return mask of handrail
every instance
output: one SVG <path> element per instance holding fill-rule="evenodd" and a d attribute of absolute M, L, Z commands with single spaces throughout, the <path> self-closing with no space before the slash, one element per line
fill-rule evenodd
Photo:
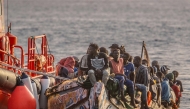
<path fill-rule="evenodd" d="M 28 38 L 28 53 L 24 54 L 27 55 L 28 55 L 28 63 L 27 68 L 31 70 L 37 70 L 36 66 L 35 65 L 37 64 L 35 58 L 36 55 L 43 55 L 45 57 L 46 61 L 46 62 L 43 67 L 43 69 L 47 72 L 52 72 L 54 69 L 54 65 L 52 64 L 54 61 L 54 56 L 50 54 L 47 53 L 47 41 L 45 33 L 44 35 L 36 36 L 32 36 Z M 40 37 L 42 41 L 41 42 L 41 53 L 39 54 L 36 53 L 36 42 L 35 44 L 36 39 L 39 39 Z M 32 74 L 32 76 L 37 76 L 34 74 Z"/>
<path fill-rule="evenodd" d="M 34 73 L 40 75 L 44 75 L 50 77 L 52 77 L 56 79 L 65 80 L 69 80 L 69 78 L 59 77 L 61 76 L 55 76 L 45 72 L 41 72 L 33 70 L 31 70 L 23 68 L 12 66 L 8 64 L 4 64 L 4 63 L 0 61 L 0 64 L 7 67 L 11 67 L 15 69 L 19 70 L 23 72 L 29 72 Z"/>
<path fill-rule="evenodd" d="M 5 55 L 7 56 L 7 60 L 6 61 L 4 60 L 0 61 L 2 63 L 3 63 L 7 64 L 11 66 L 15 65 L 16 66 L 20 66 L 20 60 L 12 55 L 6 52 L 7 51 L 0 50 L 0 54 Z M 4 67 L 8 70 L 12 70 L 11 71 L 13 70 L 15 73 L 16 70 L 11 67 Z"/>
<path fill-rule="evenodd" d="M 14 45 L 14 47 L 19 48 L 21 51 L 21 68 L 24 68 L 24 51 L 22 47 L 18 45 Z"/>

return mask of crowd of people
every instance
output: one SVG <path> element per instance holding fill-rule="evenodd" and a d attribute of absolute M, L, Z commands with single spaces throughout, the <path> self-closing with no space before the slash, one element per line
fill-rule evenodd
<path fill-rule="evenodd" d="M 90 43 L 86 53 L 80 60 L 75 56 L 67 57 L 62 59 L 58 62 L 57 67 L 56 74 L 63 77 L 72 78 L 78 77 L 80 80 L 83 75 L 87 75 L 92 85 L 93 86 L 99 79 L 104 83 L 105 87 L 110 76 L 111 76 L 119 81 L 119 93 L 123 102 L 127 102 L 127 99 L 125 97 L 124 86 L 128 87 L 126 92 L 127 92 L 131 99 L 130 104 L 136 109 L 138 100 L 135 99 L 135 90 L 139 90 L 142 94 L 141 101 L 141 109 L 149 109 L 149 99 L 160 107 L 162 104 L 164 107 L 173 106 L 173 108 L 178 108 L 180 103 L 181 92 L 183 92 L 183 89 L 181 81 L 177 79 L 179 73 L 175 70 L 169 73 L 169 69 L 167 65 L 160 66 L 157 60 L 152 61 L 151 66 L 148 65 L 148 59 L 143 59 L 139 56 L 134 57 L 127 53 L 124 46 L 120 46 L 117 44 L 113 44 L 109 47 L 110 49 L 110 54 L 105 47 L 100 47 L 94 43 Z M 172 90 L 175 94 L 176 99 L 173 101 L 171 94 Z"/>

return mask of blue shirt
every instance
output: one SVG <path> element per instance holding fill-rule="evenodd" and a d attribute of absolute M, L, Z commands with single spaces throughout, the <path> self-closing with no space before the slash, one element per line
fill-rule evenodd
<path fill-rule="evenodd" d="M 164 79 L 164 81 L 162 81 L 161 85 L 162 89 L 161 96 L 161 100 L 164 101 L 170 102 L 170 98 L 171 94 L 170 90 L 169 81 L 168 79 Z"/>
<path fill-rule="evenodd" d="M 124 71 L 125 75 L 129 78 L 129 75 L 132 71 L 133 73 L 135 69 L 134 68 L 134 64 L 130 62 L 126 65 L 124 65 Z"/>

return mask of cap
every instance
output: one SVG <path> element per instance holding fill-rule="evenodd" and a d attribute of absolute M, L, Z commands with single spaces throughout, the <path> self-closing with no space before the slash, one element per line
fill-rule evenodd
<path fill-rule="evenodd" d="M 115 48 L 120 49 L 119 45 L 117 44 L 113 44 L 108 48 Z"/>
<path fill-rule="evenodd" d="M 174 77 L 173 73 L 168 73 L 168 75 L 167 73 L 165 77 L 171 81 L 175 78 Z"/>
<path fill-rule="evenodd" d="M 167 70 L 171 70 L 167 67 L 169 66 L 164 65 L 162 66 L 161 66 L 160 70 L 162 73 L 166 71 Z"/>

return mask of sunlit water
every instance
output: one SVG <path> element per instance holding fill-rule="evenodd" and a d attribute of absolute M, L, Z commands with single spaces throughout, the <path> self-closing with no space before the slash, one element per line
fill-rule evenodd
<path fill-rule="evenodd" d="M 122 44 L 126 47 L 126 51 L 130 53 L 133 57 L 141 54 L 141 49 L 142 41 L 145 41 L 151 60 L 158 60 L 161 65 L 169 65 L 171 69 L 170 71 L 176 70 L 180 72 L 179 80 L 180 78 L 182 80 L 184 87 L 184 93 L 182 94 L 181 109 L 185 109 L 190 108 L 190 88 L 189 75 L 190 53 L 190 5 L 190 0 L 103 0 L 31 0 L 9 0 L 8 21 L 12 23 L 12 33 L 18 37 L 18 44 L 24 47 L 26 53 L 27 48 L 27 37 L 32 36 L 46 34 L 48 38 L 51 53 L 55 56 L 55 63 L 57 63 L 61 58 L 73 55 L 80 57 L 86 53 L 86 50 L 90 42 L 94 42 L 101 46 L 108 48 L 112 43 Z"/>

